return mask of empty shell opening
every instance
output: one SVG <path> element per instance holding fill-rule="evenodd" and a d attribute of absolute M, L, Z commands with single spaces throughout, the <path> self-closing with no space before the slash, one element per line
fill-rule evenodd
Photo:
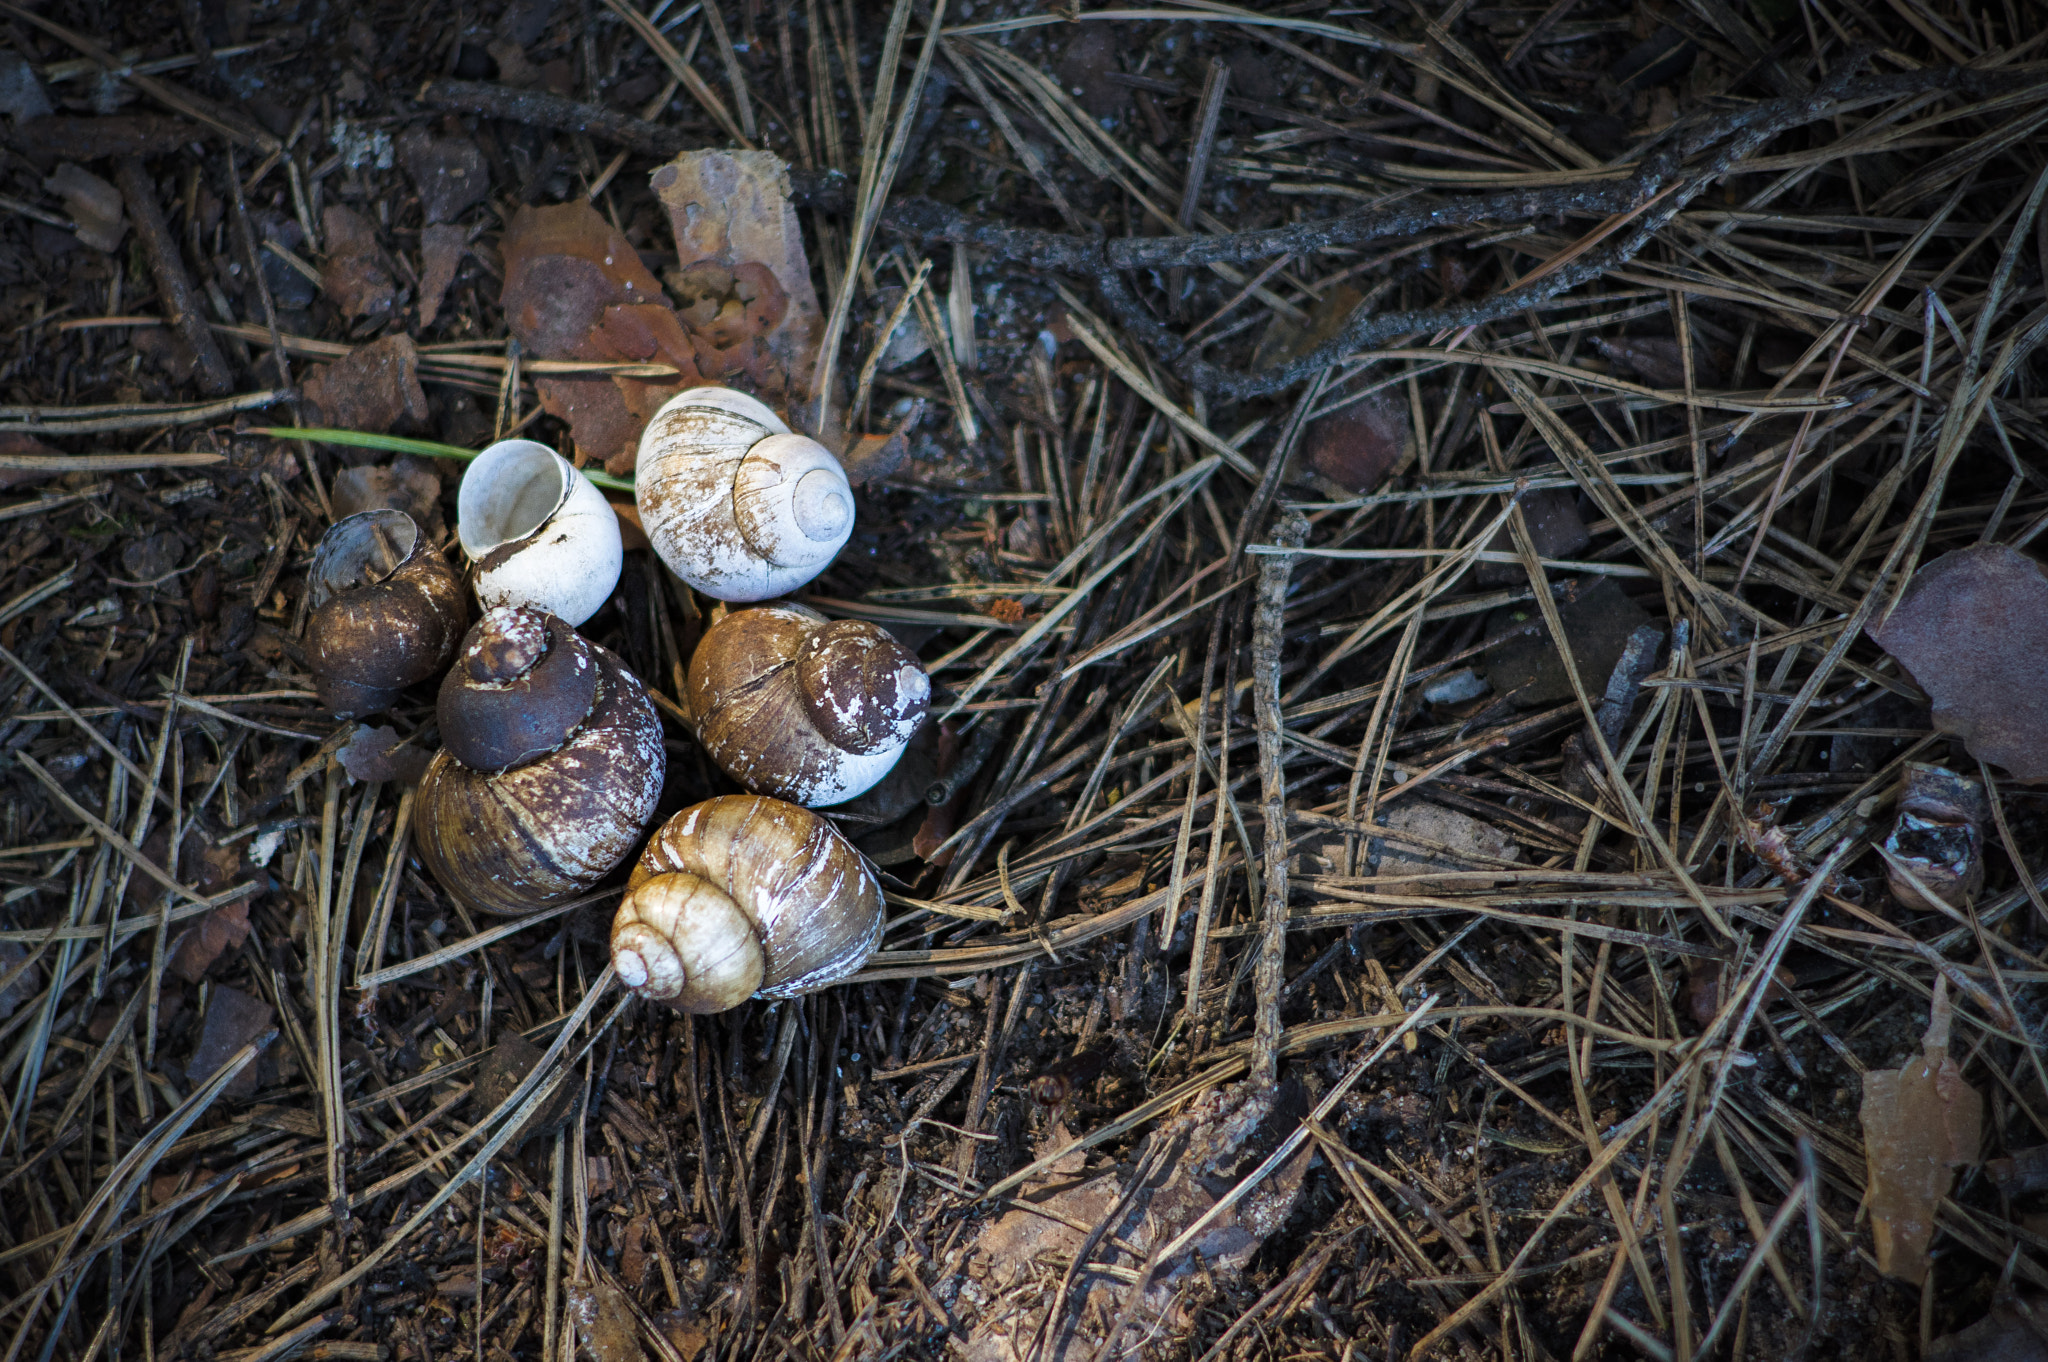
<path fill-rule="evenodd" d="M 316 552 L 311 583 L 316 607 L 334 594 L 381 581 L 410 555 L 420 530 L 411 518 L 398 510 L 382 509 L 352 515 L 335 524 L 323 537 Z"/>
<path fill-rule="evenodd" d="M 504 441 L 483 451 L 464 474 L 458 493 L 458 535 L 467 554 L 476 558 L 500 545 L 525 538 L 535 532 L 561 504 L 567 492 L 564 463 L 549 447 L 529 440 Z"/>

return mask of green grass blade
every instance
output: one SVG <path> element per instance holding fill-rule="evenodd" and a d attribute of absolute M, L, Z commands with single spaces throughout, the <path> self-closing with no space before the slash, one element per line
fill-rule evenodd
<path fill-rule="evenodd" d="M 335 428 L 309 427 L 252 427 L 251 433 L 286 439 L 300 439 L 394 452 L 472 461 L 480 451 L 437 442 Z M 635 489 L 632 480 L 616 477 L 598 469 L 582 469 L 582 474 L 598 488 L 630 492 Z"/>

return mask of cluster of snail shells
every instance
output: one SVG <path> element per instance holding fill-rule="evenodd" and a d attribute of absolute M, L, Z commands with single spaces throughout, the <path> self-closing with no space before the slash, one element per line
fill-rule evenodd
<path fill-rule="evenodd" d="M 408 518 L 335 528 L 333 583 L 336 665 L 312 649 L 321 692 L 340 713 L 368 713 L 446 669 L 436 704 L 442 744 L 417 793 L 414 823 L 417 853 L 442 886 L 476 911 L 521 914 L 591 889 L 629 856 L 655 814 L 665 767 L 659 724 L 643 688 L 618 658 L 574 632 L 613 592 L 624 560 L 615 514 L 590 482 L 546 445 L 511 439 L 489 446 L 470 466 L 458 491 L 458 533 L 484 613 L 465 637 L 462 581 Z M 931 685 L 918 660 L 878 626 L 780 603 L 731 613 L 708 630 L 690 664 L 687 697 L 705 750 L 753 795 L 716 798 L 675 815 L 644 848 L 616 917 L 611 945 L 621 981 L 642 994 L 697 1013 L 726 1009 L 751 996 L 785 998 L 825 987 L 857 970 L 878 945 L 883 898 L 868 863 L 828 822 L 805 807 L 852 799 L 886 776 L 927 714 Z M 658 411 L 642 437 L 635 484 L 641 521 L 656 552 L 683 582 L 723 602 L 756 603 L 796 590 L 825 568 L 849 539 L 854 512 L 850 484 L 834 456 L 746 394 L 706 387 L 685 391 Z M 373 641 L 390 658 L 374 676 L 345 664 Z"/>

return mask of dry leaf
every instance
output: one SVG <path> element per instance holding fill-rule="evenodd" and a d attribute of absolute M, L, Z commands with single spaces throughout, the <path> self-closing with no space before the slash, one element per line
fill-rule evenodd
<path fill-rule="evenodd" d="M 501 242 L 506 274 L 501 299 L 509 327 L 530 356 L 538 359 L 669 364 L 683 373 L 682 382 L 665 384 L 611 377 L 536 379 L 536 387 L 546 411 L 569 422 L 578 447 L 615 469 L 629 469 L 645 419 L 681 387 L 699 384 L 692 348 L 659 286 L 629 243 L 581 198 L 563 205 L 523 208 L 513 219 Z"/>
<path fill-rule="evenodd" d="M 429 224 L 447 223 L 486 195 L 490 186 L 485 159 L 475 143 L 464 137 L 436 137 L 417 127 L 402 134 L 396 141 L 397 157 L 418 191 L 425 221 Z"/>
<path fill-rule="evenodd" d="M 2003 545 L 1981 544 L 1946 554 L 1920 569 L 1889 618 L 1871 633 L 1881 647 L 1899 661 L 1931 698 L 1935 727 L 1961 738 L 1973 755 L 2026 781 L 2048 780 L 2048 689 L 2039 684 L 2043 658 L 2048 656 L 2048 576 L 2032 557 Z"/>
<path fill-rule="evenodd" d="M 637 1322 L 631 1308 L 620 1291 L 607 1281 L 598 1280 L 590 1283 L 573 1283 L 567 1286 L 567 1307 L 582 1346 L 596 1362 L 641 1362 L 645 1355 L 639 1344 Z"/>
<path fill-rule="evenodd" d="M 395 782 L 414 785 L 423 776 L 430 759 L 429 754 L 415 746 L 405 746 L 402 738 L 392 727 L 362 725 L 335 755 L 352 778 L 367 783 Z"/>
<path fill-rule="evenodd" d="M 1631 372 L 1644 384 L 1657 388 L 1679 390 L 1686 384 L 1681 343 L 1672 337 L 1626 337 L 1612 341 L 1595 337 L 1592 344 L 1613 364 Z M 1694 380 L 1697 387 L 1715 387 L 1720 383 L 1720 375 L 1707 349 L 1696 340 L 1693 347 L 1692 360 Z"/>
<path fill-rule="evenodd" d="M 240 948 L 250 932 L 248 914 L 253 899 L 245 897 L 204 913 L 196 923 L 182 929 L 170 947 L 168 969 L 176 977 L 188 983 L 197 983 L 223 954 Z"/>
<path fill-rule="evenodd" d="M 127 230 L 121 193 L 113 184 L 68 161 L 59 165 L 45 181 L 45 189 L 63 199 L 68 213 L 75 223 L 78 241 L 95 249 L 111 253 L 118 248 Z"/>
<path fill-rule="evenodd" d="M 1291 1133 L 1308 1111 L 1300 1082 L 1291 1079 L 1264 1093 L 1249 1083 L 1205 1094 L 1148 1138 L 1147 1149 L 1160 1152 L 1147 1183 L 1131 1190 L 1117 1172 L 1076 1181 L 1084 1169 L 1079 1155 L 1052 1168 L 1052 1185 L 1023 1195 L 1034 1207 L 1015 1208 L 989 1224 L 976 1241 L 969 1276 L 1000 1288 L 1029 1282 L 1043 1261 L 1070 1262 L 1092 1228 L 1122 1206 L 1122 1212 L 1089 1260 L 1135 1271 L 1201 1219 Z M 1188 1328 L 1185 1286 L 1193 1276 L 1222 1282 L 1235 1276 L 1292 1212 L 1315 1150 L 1306 1142 L 1254 1189 L 1204 1226 L 1186 1251 L 1154 1265 L 1143 1298 L 1132 1302 L 1126 1280 L 1090 1273 L 1077 1277 L 1064 1298 L 1053 1332 L 1078 1344 L 1062 1355 L 1087 1358 L 1100 1347 L 1106 1323 L 1129 1307 L 1130 1339 L 1163 1330 L 1172 1335 Z M 969 1362 L 1011 1362 L 1030 1353 L 1050 1303 L 1042 1292 L 1023 1296 L 1024 1308 L 991 1310 L 979 1321 L 963 1352 Z"/>
<path fill-rule="evenodd" d="M 338 471 L 329 487 L 334 520 L 372 509 L 394 509 L 404 512 L 428 532 L 430 538 L 439 539 L 443 528 L 440 504 L 441 478 L 427 460 L 403 455 L 388 465 L 363 465 Z"/>
<path fill-rule="evenodd" d="M 457 225 L 436 223 L 424 227 L 421 237 L 420 327 L 430 327 L 437 318 L 443 300 L 468 249 L 468 233 Z"/>
<path fill-rule="evenodd" d="M 384 434 L 402 419 L 422 424 L 429 415 L 427 400 L 417 375 L 418 353 L 411 338 L 401 333 L 390 335 L 357 349 L 338 361 L 315 367 L 304 381 L 304 393 L 318 408 L 326 424 L 352 430 Z"/>
<path fill-rule="evenodd" d="M 790 194 L 788 166 L 770 151 L 689 151 L 655 172 L 651 182 L 671 218 L 680 264 L 670 277 L 697 347 L 698 367 L 709 381 L 747 380 L 741 384 L 772 403 L 785 394 L 807 396 L 825 328 Z"/>
<path fill-rule="evenodd" d="M 1310 423 L 1302 437 L 1302 455 L 1309 468 L 1341 495 L 1362 495 L 1372 490 L 1400 464 L 1413 444 L 1407 403 L 1388 391 L 1368 395 Z"/>
<path fill-rule="evenodd" d="M 321 290 L 351 319 L 388 314 L 396 304 L 396 285 L 385 268 L 371 221 L 348 208 L 337 205 L 327 207 L 322 214 L 322 230 L 328 251 L 321 275 Z"/>
<path fill-rule="evenodd" d="M 1961 1069 L 1949 1055 L 1950 1009 L 1944 976 L 1937 975 L 1922 1056 L 1898 1070 L 1871 1071 L 1864 1075 L 1861 1115 L 1868 1172 L 1868 1199 L 1876 1260 L 1883 1273 L 1916 1285 L 1925 1279 L 1937 1205 L 1953 1185 L 1954 1169 L 1977 1161 L 1981 1140 L 1984 1098 L 1962 1079 Z"/>
<path fill-rule="evenodd" d="M 2001 1295 L 1984 1318 L 1958 1332 L 1931 1339 L 1922 1356 L 1924 1362 L 2048 1362 L 2048 1299 Z"/>
<path fill-rule="evenodd" d="M 187 1082 L 200 1083 L 213 1075 L 244 1046 L 273 1031 L 275 1014 L 271 1006 L 247 993 L 224 984 L 212 985 L 200 1039 L 186 1070 Z M 224 1100 L 244 1098 L 258 1087 L 260 1063 L 252 1063 L 244 1067 L 221 1093 Z"/>

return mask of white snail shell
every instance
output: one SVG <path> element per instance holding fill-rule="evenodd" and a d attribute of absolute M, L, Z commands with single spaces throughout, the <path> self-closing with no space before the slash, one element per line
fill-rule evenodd
<path fill-rule="evenodd" d="M 883 896 L 864 858 L 824 819 L 795 805 L 757 796 L 725 796 L 684 809 L 659 829 L 636 865 L 610 935 L 613 959 L 622 983 L 644 995 L 690 1012 L 707 1013 L 734 1007 L 751 995 L 784 999 L 825 988 L 861 968 L 880 941 Z"/>
<path fill-rule="evenodd" d="M 458 490 L 458 535 L 465 552 L 475 563 L 475 589 L 484 607 L 523 606 L 552 613 L 573 627 L 589 619 L 611 595 L 623 566 L 623 549 L 617 516 L 599 490 L 555 451 L 535 441 L 518 439 L 497 442 L 483 450 L 465 471 Z"/>
<path fill-rule="evenodd" d="M 707 631 L 691 658 L 686 688 L 700 743 L 719 767 L 751 791 L 811 807 L 836 804 L 868 791 L 894 767 L 928 712 L 931 681 L 916 658 L 879 625 L 859 620 L 830 621 L 814 610 L 786 602 L 731 612 Z"/>
<path fill-rule="evenodd" d="M 838 460 L 819 442 L 792 432 L 766 405 L 747 395 L 725 388 L 694 388 L 678 394 L 657 412 L 642 434 L 634 480 L 642 524 L 656 553 L 687 584 L 717 599 L 746 603 L 787 594 L 811 580 L 833 560 L 852 532 L 854 508 L 850 485 Z"/>

